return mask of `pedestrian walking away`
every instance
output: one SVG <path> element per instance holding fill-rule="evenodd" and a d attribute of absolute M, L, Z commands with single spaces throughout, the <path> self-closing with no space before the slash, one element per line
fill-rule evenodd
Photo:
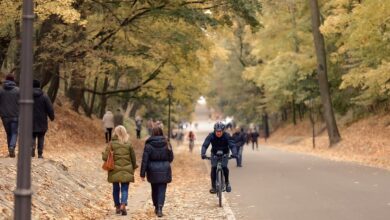
<path fill-rule="evenodd" d="M 210 144 L 212 145 L 211 152 L 211 183 L 212 189 L 211 187 L 210 193 L 216 193 L 216 182 L 217 158 L 216 153 L 219 151 L 223 151 L 224 156 L 229 154 L 229 148 L 232 153 L 232 157 L 237 158 L 237 152 L 235 144 L 229 133 L 225 132 L 225 125 L 221 122 L 217 122 L 214 126 L 214 132 L 210 133 L 205 140 L 202 146 L 201 155 L 202 160 L 207 158 L 206 153 L 208 148 Z M 223 171 L 225 179 L 226 191 L 231 193 L 231 187 L 229 179 L 228 158 L 224 157 L 222 164 Z"/>
<path fill-rule="evenodd" d="M 241 130 L 238 126 L 235 130 L 235 131 L 232 136 L 233 142 L 234 140 L 235 145 L 237 148 L 237 157 L 236 159 L 237 163 L 237 167 L 242 167 L 242 157 L 244 146 L 246 142 L 246 136 L 242 127 Z"/>
<path fill-rule="evenodd" d="M 154 123 L 152 118 L 150 118 L 147 122 L 148 135 L 151 136 L 152 134 L 152 130 L 154 126 Z"/>
<path fill-rule="evenodd" d="M 195 138 L 195 133 L 191 130 L 188 135 L 189 145 L 189 151 L 192 152 L 195 144 L 196 136 Z"/>
<path fill-rule="evenodd" d="M 0 114 L 6 134 L 7 144 L 10 157 L 15 158 L 15 150 L 17 141 L 18 129 L 19 105 L 18 100 L 19 102 L 19 89 L 16 85 L 15 80 L 13 75 L 10 74 L 6 76 L 2 89 L 0 87 Z"/>
<path fill-rule="evenodd" d="M 138 115 L 135 122 L 136 124 L 136 129 L 137 139 L 141 139 L 142 124 L 142 120 Z"/>
<path fill-rule="evenodd" d="M 255 148 L 255 145 L 257 150 L 258 150 L 258 140 L 259 136 L 260 136 L 258 131 L 256 129 L 252 131 L 251 136 L 252 146 L 252 150 L 256 149 Z"/>
<path fill-rule="evenodd" d="M 172 174 L 171 167 L 170 163 L 173 161 L 174 157 L 171 145 L 163 134 L 163 130 L 159 127 L 154 127 L 152 131 L 152 136 L 146 141 L 142 159 L 141 169 L 140 175 L 142 180 L 145 181 L 145 175 L 148 181 L 151 185 L 152 198 L 155 209 L 155 214 L 159 217 L 163 217 L 163 209 L 165 201 L 165 195 L 168 183 L 172 182 Z"/>
<path fill-rule="evenodd" d="M 105 135 L 106 143 L 109 143 L 111 141 L 112 135 L 112 131 L 114 127 L 114 117 L 111 111 L 107 110 L 103 117 L 102 122 L 103 122 L 103 126 L 105 131 Z"/>
<path fill-rule="evenodd" d="M 124 123 L 124 117 L 122 113 L 121 114 L 121 109 L 118 108 L 115 114 L 114 115 L 114 127 L 116 127 L 120 125 L 122 125 L 123 127 Z"/>
<path fill-rule="evenodd" d="M 35 157 L 35 150 L 37 146 L 38 150 L 38 158 L 43 158 L 43 154 L 45 135 L 48 129 L 48 117 L 52 122 L 55 118 L 54 111 L 52 103 L 48 96 L 42 91 L 40 81 L 36 80 L 33 80 L 33 96 L 34 100 L 33 109 L 33 131 L 32 135 L 33 139 L 32 153 L 32 157 Z"/>
<path fill-rule="evenodd" d="M 136 160 L 136 156 L 133 148 L 129 141 L 129 136 L 124 126 L 118 126 L 114 129 L 112 141 L 102 154 L 102 158 L 105 162 L 108 158 L 108 155 L 111 149 L 112 149 L 114 156 L 114 169 L 108 172 L 108 177 L 107 179 L 109 183 L 112 183 L 113 187 L 113 197 L 115 209 L 116 214 L 127 215 L 126 207 L 128 203 L 128 191 L 130 182 L 134 182 L 134 172 L 138 167 Z"/>

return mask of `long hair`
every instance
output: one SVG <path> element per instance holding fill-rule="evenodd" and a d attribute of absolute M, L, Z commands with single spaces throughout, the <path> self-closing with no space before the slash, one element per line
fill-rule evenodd
<path fill-rule="evenodd" d="M 120 143 L 123 144 L 128 142 L 129 138 L 129 134 L 127 132 L 126 128 L 124 126 L 120 125 L 118 126 L 114 129 L 114 135 L 116 135 L 117 136 Z"/>
<path fill-rule="evenodd" d="M 154 127 L 152 130 L 152 136 L 164 136 L 163 133 L 163 129 L 162 131 L 161 127 Z"/>
<path fill-rule="evenodd" d="M 163 131 L 161 127 L 153 127 L 152 132 L 152 136 L 164 136 Z M 168 138 L 165 138 L 166 146 L 166 147 L 168 150 L 172 150 L 172 149 L 171 145 L 167 139 Z"/>

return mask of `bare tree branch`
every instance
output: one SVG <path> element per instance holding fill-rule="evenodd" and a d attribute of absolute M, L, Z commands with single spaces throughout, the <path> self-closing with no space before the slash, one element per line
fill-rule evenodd
<path fill-rule="evenodd" d="M 132 92 L 136 91 L 140 89 L 151 81 L 155 79 L 160 73 L 161 68 L 166 64 L 168 60 L 166 59 L 158 65 L 156 69 L 151 73 L 150 74 L 148 78 L 140 84 L 132 88 L 126 89 L 117 90 L 102 92 L 96 92 L 93 90 L 88 88 L 84 88 L 84 91 L 87 92 L 93 93 L 99 95 L 110 95 L 115 94 L 128 92 Z"/>

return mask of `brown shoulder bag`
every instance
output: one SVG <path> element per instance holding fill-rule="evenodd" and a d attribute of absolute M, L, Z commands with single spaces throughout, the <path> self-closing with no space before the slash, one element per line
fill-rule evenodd
<path fill-rule="evenodd" d="M 114 154 L 111 142 L 110 145 L 108 146 L 110 146 L 108 155 L 107 160 L 103 163 L 102 168 L 107 171 L 110 171 L 114 169 Z"/>

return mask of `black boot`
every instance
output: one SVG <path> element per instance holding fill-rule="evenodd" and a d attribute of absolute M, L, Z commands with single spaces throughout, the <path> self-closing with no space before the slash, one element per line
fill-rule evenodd
<path fill-rule="evenodd" d="M 120 206 L 115 206 L 116 210 L 116 214 L 121 214 L 121 211 Z"/>
<path fill-rule="evenodd" d="M 124 204 L 122 204 L 120 208 L 122 215 L 122 216 L 126 216 L 127 214 L 126 205 Z"/>
<path fill-rule="evenodd" d="M 162 211 L 162 207 L 160 204 L 157 209 L 157 215 L 158 217 L 162 217 L 163 215 Z"/>
<path fill-rule="evenodd" d="M 14 149 L 10 149 L 9 151 L 9 155 L 11 158 L 15 158 L 15 150 Z"/>

